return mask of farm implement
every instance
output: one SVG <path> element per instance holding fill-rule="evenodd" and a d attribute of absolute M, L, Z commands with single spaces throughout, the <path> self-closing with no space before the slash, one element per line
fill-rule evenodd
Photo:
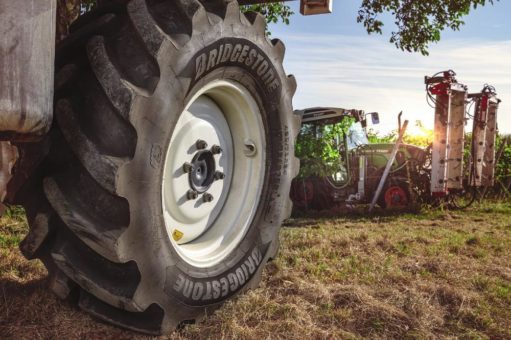
<path fill-rule="evenodd" d="M 348 209 L 361 204 L 377 204 L 382 208 L 407 208 L 420 204 L 438 204 L 443 202 L 454 208 L 466 208 L 474 202 L 479 188 L 492 186 L 494 181 L 495 161 L 495 140 L 497 132 L 496 118 L 499 102 L 494 88 L 486 85 L 480 93 L 468 94 L 467 87 L 457 81 L 453 71 L 447 71 L 425 78 L 428 99 L 435 110 L 434 138 L 431 145 L 423 147 L 402 143 L 401 139 L 405 133 L 407 122 L 401 123 L 401 113 L 398 124 L 398 141 L 394 143 L 370 143 L 367 133 L 368 115 L 374 125 L 379 122 L 378 114 L 339 108 L 312 108 L 296 111 L 302 118 L 302 125 L 297 144 L 296 152 L 301 161 L 300 175 L 292 182 L 291 196 L 296 210 Z M 471 132 L 467 133 L 465 127 L 470 117 L 473 123 Z M 474 113 L 469 115 L 466 108 L 468 103 L 473 103 Z M 466 147 L 467 140 L 471 145 Z"/>

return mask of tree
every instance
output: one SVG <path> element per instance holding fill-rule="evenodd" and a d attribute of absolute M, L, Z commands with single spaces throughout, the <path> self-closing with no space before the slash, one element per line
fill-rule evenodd
<path fill-rule="evenodd" d="M 86 13 L 96 6 L 101 4 L 102 1 L 108 2 L 104 0 L 57 0 L 57 41 L 62 40 L 68 33 L 69 25 L 82 14 Z M 267 23 L 278 23 L 280 19 L 284 24 L 289 24 L 289 19 L 294 13 L 289 6 L 282 3 L 271 3 L 269 4 L 259 4 L 242 6 L 241 9 L 244 12 L 252 11 L 261 13 L 266 19 Z M 270 34 L 269 30 L 267 33 Z"/>
<path fill-rule="evenodd" d="M 487 4 L 493 4 L 495 0 L 426 0 L 422 1 L 416 0 L 362 0 L 357 17 L 357 22 L 362 23 L 369 34 L 382 34 L 384 23 L 379 19 L 383 15 L 389 13 L 394 17 L 394 23 L 397 29 L 391 33 L 390 41 L 399 49 L 410 52 L 418 52 L 428 56 L 428 48 L 431 43 L 438 42 L 441 37 L 441 32 L 447 28 L 457 31 L 464 24 L 463 17 L 469 14 L 471 9 L 476 9 Z M 280 20 L 289 25 L 289 18 L 293 13 L 288 6 L 282 3 L 275 3 L 271 4 L 245 6 L 246 10 L 257 11 L 265 15 L 268 23 L 276 23 Z"/>
<path fill-rule="evenodd" d="M 289 6 L 282 3 L 271 3 L 269 4 L 261 4 L 242 6 L 242 11 L 247 12 L 251 11 L 260 13 L 265 17 L 268 24 L 273 23 L 278 23 L 280 19 L 284 24 L 288 25 L 290 21 L 289 19 L 294 13 Z M 268 35 L 272 32 L 267 31 Z"/>
<path fill-rule="evenodd" d="M 471 9 L 477 9 L 478 6 L 483 6 L 489 3 L 493 5 L 494 0 L 431 0 L 425 1 L 403 0 L 363 0 L 358 13 L 357 22 L 362 23 L 369 34 L 375 33 L 382 34 L 383 22 L 378 18 L 385 13 L 390 13 L 395 19 L 395 24 L 398 30 L 391 33 L 390 42 L 395 44 L 396 47 L 409 52 L 419 52 L 424 55 L 428 55 L 428 48 L 429 44 L 440 40 L 442 31 L 447 28 L 454 30 L 459 30 L 462 25 L 464 25 L 463 17 L 469 14 Z"/>
<path fill-rule="evenodd" d="M 362 0 L 357 17 L 357 22 L 362 23 L 369 34 L 382 34 L 384 24 L 380 16 L 390 13 L 393 17 L 396 30 L 391 33 L 390 42 L 403 51 L 418 52 L 428 56 L 428 48 L 431 43 L 439 42 L 441 36 L 441 32 L 447 28 L 457 31 L 464 25 L 463 17 L 469 14 L 471 10 L 488 4 L 492 4 L 498 0 L 384 0 Z M 69 24 L 78 17 L 80 13 L 90 10 L 98 0 L 58 0 L 58 16 L 59 20 L 57 34 L 59 40 L 66 35 Z M 268 23 L 276 23 L 280 21 L 289 25 L 290 17 L 294 14 L 289 6 L 281 2 L 276 3 L 251 5 L 242 6 L 242 12 L 255 11 L 264 15 Z"/>

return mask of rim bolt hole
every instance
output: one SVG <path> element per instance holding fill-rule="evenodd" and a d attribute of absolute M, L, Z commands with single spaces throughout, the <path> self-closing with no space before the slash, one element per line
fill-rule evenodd
<path fill-rule="evenodd" d="M 215 155 L 222 153 L 222 151 L 223 151 L 221 147 L 217 145 L 213 145 L 211 148 L 211 152 Z"/>
<path fill-rule="evenodd" d="M 191 163 L 187 162 L 186 161 L 183 165 L 183 171 L 186 173 L 191 173 L 193 169 L 193 165 Z"/>
<path fill-rule="evenodd" d="M 206 148 L 207 148 L 208 145 L 206 141 L 202 140 L 200 140 L 200 139 L 196 141 L 196 147 L 198 150 L 202 150 Z"/>
<path fill-rule="evenodd" d="M 202 197 L 202 198 L 205 203 L 211 202 L 215 199 L 214 198 L 211 194 L 207 193 L 204 193 Z"/>
<path fill-rule="evenodd" d="M 187 199 L 189 200 L 193 200 L 197 199 L 198 195 L 198 192 L 194 190 L 188 190 L 187 195 Z"/>
<path fill-rule="evenodd" d="M 225 178 L 225 174 L 219 171 L 216 171 L 214 175 L 215 180 L 223 180 Z"/>

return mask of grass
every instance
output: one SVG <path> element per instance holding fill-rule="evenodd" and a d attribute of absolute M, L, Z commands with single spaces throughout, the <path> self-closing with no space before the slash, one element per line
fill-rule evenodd
<path fill-rule="evenodd" d="M 464 212 L 436 211 L 390 216 L 360 216 L 349 218 L 305 218 L 288 220 L 281 232 L 281 250 L 276 260 L 267 266 L 261 287 L 231 301 L 218 311 L 198 323 L 171 334 L 170 338 L 354 338 L 511 338 L 511 203 L 495 203 L 477 206 Z M 140 335 L 118 329 L 95 320 L 70 304 L 57 300 L 46 288 L 45 269 L 38 261 L 25 261 L 16 247 L 28 229 L 22 215 L 18 212 L 3 217 L 0 222 L 0 338 L 145 338 Z"/>

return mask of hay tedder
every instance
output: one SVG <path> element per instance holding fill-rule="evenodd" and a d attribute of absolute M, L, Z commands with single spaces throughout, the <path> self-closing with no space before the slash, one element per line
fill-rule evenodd
<path fill-rule="evenodd" d="M 297 211 L 351 208 L 357 204 L 370 204 L 370 210 L 376 204 L 383 208 L 404 207 L 424 203 L 437 204 L 443 201 L 456 208 L 466 208 L 476 200 L 477 187 L 492 187 L 495 168 L 495 141 L 497 130 L 496 120 L 499 101 L 493 87 L 486 85 L 480 93 L 468 94 L 467 87 L 457 82 L 453 71 L 446 71 L 424 79 L 429 101 L 435 109 L 434 139 L 432 145 L 425 148 L 402 143 L 403 136 L 406 131 L 407 123 L 401 124 L 400 113 L 397 142 L 391 144 L 369 143 L 366 131 L 367 122 L 366 116 L 371 115 L 373 124 L 378 123 L 378 113 L 366 114 L 362 111 L 337 108 L 312 108 L 296 112 L 302 117 L 302 127 L 298 138 L 297 151 L 301 160 L 300 176 L 292 182 L 291 197 Z M 330 139 L 319 148 L 332 148 L 339 153 L 337 159 L 325 161 L 325 152 L 303 151 L 312 141 L 324 139 L 325 135 Z M 472 132 L 467 134 L 465 127 L 469 118 L 473 119 Z M 467 114 L 467 106 L 472 101 L 474 105 L 474 115 Z M 346 129 L 335 129 L 347 121 Z M 468 140 L 470 147 L 464 147 Z"/>

